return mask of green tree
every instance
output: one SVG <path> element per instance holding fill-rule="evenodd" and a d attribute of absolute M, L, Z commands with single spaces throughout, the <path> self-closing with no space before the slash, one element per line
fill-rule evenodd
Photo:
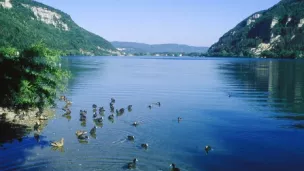
<path fill-rule="evenodd" d="M 3 87 L 0 91 L 0 106 L 23 108 L 25 109 L 35 107 L 42 109 L 46 106 L 54 104 L 57 92 L 64 90 L 67 81 L 70 76 L 70 73 L 59 66 L 61 59 L 59 52 L 48 49 L 43 43 L 38 43 L 24 50 L 20 54 L 15 48 L 4 48 L 0 49 L 0 82 L 3 83 Z"/>

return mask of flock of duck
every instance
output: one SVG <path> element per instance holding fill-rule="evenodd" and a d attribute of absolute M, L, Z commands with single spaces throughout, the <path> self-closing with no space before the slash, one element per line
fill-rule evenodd
<path fill-rule="evenodd" d="M 93 120 L 96 125 L 102 125 L 102 124 L 104 120 L 105 111 L 104 107 L 99 107 L 98 111 L 98 115 L 97 112 L 97 106 L 98 105 L 94 104 L 92 105 L 93 111 Z M 115 100 L 114 98 L 111 98 L 110 107 L 110 111 L 111 113 L 108 117 L 109 120 L 113 122 L 114 120 L 114 109 L 118 117 L 124 114 L 125 110 L 124 108 L 118 109 L 120 110 L 114 108 Z M 66 113 L 62 115 L 65 117 L 70 117 L 72 111 L 68 108 L 71 106 L 72 102 L 68 100 L 65 96 L 60 96 L 60 100 L 65 102 L 67 104 L 61 109 Z M 84 130 L 76 130 L 75 134 L 77 138 L 80 142 L 87 142 L 89 138 L 87 134 L 88 132 Z M 60 138 L 62 139 L 58 141 L 52 141 L 50 145 L 55 148 L 60 148 L 64 146 L 64 138 Z M 85 124 L 87 117 L 88 112 L 85 110 L 80 110 L 80 121 Z M 132 161 L 127 164 L 128 169 L 134 169 L 136 168 L 136 164 L 139 160 L 135 157 Z M 97 127 L 95 125 L 89 132 L 91 136 L 96 138 L 96 131 Z M 172 171 L 180 171 L 180 169 L 176 167 L 176 166 L 173 162 L 170 166 Z M 126 140 L 133 141 L 136 139 L 133 135 L 128 135 Z M 206 147 L 205 145 L 205 151 L 207 155 L 212 148 L 211 147 L 211 146 L 207 145 Z M 157 102 L 147 106 L 149 107 L 147 108 L 151 109 L 153 104 L 154 105 L 161 106 L 161 102 Z M 140 146 L 145 149 L 148 149 L 149 146 L 148 143 L 144 143 Z M 127 109 L 130 113 L 132 110 L 132 105 L 127 105 Z M 135 122 L 131 125 L 137 127 L 139 124 L 138 122 Z M 177 119 L 179 123 L 182 119 L 183 118 L 179 117 Z"/>

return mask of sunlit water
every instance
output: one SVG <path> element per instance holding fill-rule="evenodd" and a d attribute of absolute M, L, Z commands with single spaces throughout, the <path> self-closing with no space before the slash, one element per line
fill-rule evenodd
<path fill-rule="evenodd" d="M 69 82 L 67 97 L 74 103 L 71 107 L 72 115 L 70 120 L 61 116 L 64 112 L 60 109 L 64 104 L 59 102 L 55 119 L 51 120 L 42 132 L 39 143 L 33 138 L 33 133 L 22 139 L 3 144 L 0 148 L 0 170 L 98 170 L 113 171 L 126 170 L 127 163 L 136 157 L 139 161 L 136 170 L 147 171 L 147 170 L 164 171 L 170 170 L 169 165 L 174 162 L 181 170 L 198 171 L 220 171 L 239 170 L 243 171 L 296 170 L 303 168 L 304 150 L 304 113 L 304 61 L 239 59 L 176 58 L 119 57 L 73 57 L 64 59 L 63 65 L 71 70 L 74 78 Z M 105 120 L 102 127 L 97 127 L 96 140 L 91 135 L 87 144 L 80 144 L 75 135 L 75 131 L 81 129 L 89 131 L 94 125 L 92 118 L 92 104 L 106 107 Z M 108 121 L 110 97 L 117 99 L 115 105 L 117 109 L 133 104 L 132 112 L 126 111 L 123 116 L 115 117 L 114 123 Z M 63 151 L 53 150 L 49 145 L 49 141 L 58 140 L 64 136 L 65 140 Z M 81 125 L 79 114 L 80 109 L 89 110 L 86 125 Z M 213 149 L 207 156 L 203 148 L 207 145 L 211 145 Z M 161 101 L 161 107 L 153 106 L 151 110 L 147 107 L 151 103 Z M 126 139 L 128 135 L 135 135 L 135 141 L 131 142 Z M 140 147 L 142 143 L 149 143 L 148 151 Z M 137 128 L 130 125 L 135 121 L 141 122 Z M 176 117 L 182 117 L 182 121 L 178 123 Z"/>

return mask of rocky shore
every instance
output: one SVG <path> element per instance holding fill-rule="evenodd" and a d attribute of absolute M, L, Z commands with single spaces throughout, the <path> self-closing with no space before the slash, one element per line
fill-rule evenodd
<path fill-rule="evenodd" d="M 16 138 L 22 138 L 22 137 L 27 135 L 33 131 L 39 132 L 46 126 L 47 122 L 50 118 L 54 117 L 55 113 L 55 109 L 47 109 L 42 113 L 40 112 L 38 108 L 35 108 L 27 110 L 18 110 L 14 109 L 2 108 L 0 106 L 0 143 L 3 142 L 9 141 Z"/>

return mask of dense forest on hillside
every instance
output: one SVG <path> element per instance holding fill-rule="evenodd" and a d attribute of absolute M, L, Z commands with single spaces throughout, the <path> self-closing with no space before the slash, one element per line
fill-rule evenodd
<path fill-rule="evenodd" d="M 254 56 L 281 58 L 302 58 L 304 54 L 304 0 L 283 0 L 268 10 L 258 12 L 252 15 L 248 18 L 244 20 L 235 27 L 221 37 L 220 40 L 209 49 L 208 54 L 212 56 L 249 56 L 256 57 Z"/>
<path fill-rule="evenodd" d="M 50 48 L 63 51 L 66 55 L 79 55 L 83 54 L 88 55 L 112 55 L 112 52 L 116 52 L 116 49 L 107 41 L 101 37 L 85 30 L 77 25 L 71 18 L 70 16 L 58 10 L 32 0 L 12 0 L 12 8 L 5 8 L 0 5 L 0 21 L 1 25 L 0 30 L 0 46 L 3 47 L 11 46 L 19 49 L 23 49 L 34 43 L 40 42 L 42 41 Z"/>

